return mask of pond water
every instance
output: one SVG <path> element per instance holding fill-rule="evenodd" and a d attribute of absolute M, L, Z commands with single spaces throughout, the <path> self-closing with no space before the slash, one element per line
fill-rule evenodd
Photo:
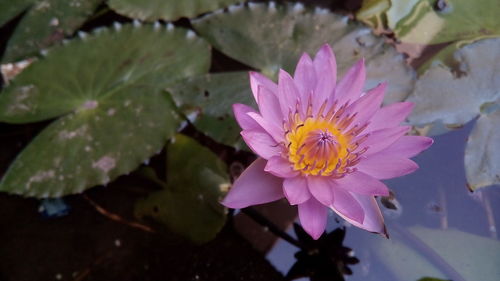
<path fill-rule="evenodd" d="M 424 277 L 432 277 L 447 280 L 500 280 L 500 243 L 497 239 L 496 225 L 500 224 L 500 189 L 496 187 L 489 187 L 472 192 L 467 189 L 463 162 L 465 143 L 472 127 L 470 124 L 464 128 L 434 137 L 435 142 L 432 147 L 414 159 L 421 168 L 412 174 L 386 182 L 395 194 L 396 201 L 392 201 L 394 210 L 382 206 L 390 239 L 388 240 L 380 236 L 346 225 L 346 235 L 343 245 L 353 249 L 353 254 L 361 261 L 357 264 L 350 266 L 354 274 L 345 277 L 349 281 L 366 280 L 418 280 Z M 281 239 L 266 257 L 285 275 L 295 261 L 294 254 L 297 249 Z M 336 215 L 331 213 L 326 231 L 331 231 L 346 224 L 340 219 L 335 219 Z M 295 234 L 290 229 L 290 236 Z"/>

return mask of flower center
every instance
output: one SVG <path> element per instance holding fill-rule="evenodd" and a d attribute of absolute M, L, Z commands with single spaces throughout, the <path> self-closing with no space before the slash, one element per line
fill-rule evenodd
<path fill-rule="evenodd" d="M 323 115 L 323 110 L 320 111 L 315 118 L 308 109 L 307 117 L 303 121 L 298 112 L 294 114 L 290 113 L 289 120 L 285 125 L 286 129 L 286 136 L 288 151 L 288 158 L 294 170 L 299 171 L 304 175 L 343 177 L 347 173 L 355 171 L 354 165 L 358 163 L 358 156 L 366 150 L 353 153 L 359 146 L 359 142 L 354 141 L 360 131 L 357 130 L 358 126 L 349 127 L 353 120 L 354 116 L 344 115 L 345 105 L 336 111 L 334 105 L 327 114 Z"/>

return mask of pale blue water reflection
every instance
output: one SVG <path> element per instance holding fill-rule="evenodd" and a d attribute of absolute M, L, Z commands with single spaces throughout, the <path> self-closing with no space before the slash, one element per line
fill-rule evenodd
<path fill-rule="evenodd" d="M 395 211 L 382 207 L 390 236 L 389 240 L 353 227 L 348 226 L 344 245 L 353 249 L 356 256 L 360 259 L 360 263 L 351 267 L 354 274 L 345 278 L 350 281 L 367 280 L 417 280 L 423 277 L 436 277 L 446 279 L 475 281 L 500 280 L 500 268 L 494 265 L 500 264 L 500 244 L 498 240 L 495 226 L 500 224 L 500 186 L 488 187 L 472 193 L 467 189 L 463 162 L 465 143 L 472 127 L 470 124 L 464 128 L 434 137 L 435 143 L 431 148 L 413 159 L 419 164 L 420 168 L 417 172 L 404 177 L 386 181 L 395 194 L 397 201 L 391 202 L 399 209 Z M 268 255 L 269 259 L 284 275 L 295 261 L 293 255 L 297 249 L 280 240 Z M 326 230 L 330 231 L 345 224 L 341 219 L 338 223 L 332 213 Z M 288 231 L 292 236 L 294 231 Z"/>

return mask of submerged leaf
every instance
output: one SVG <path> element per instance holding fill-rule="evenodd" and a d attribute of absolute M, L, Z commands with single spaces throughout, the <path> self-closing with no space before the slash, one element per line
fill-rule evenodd
<path fill-rule="evenodd" d="M 236 103 L 241 103 L 255 106 L 250 89 L 247 72 L 227 72 L 221 73 L 207 74 L 188 78 L 172 85 L 166 89 L 172 94 L 175 102 L 182 112 L 187 116 L 197 129 L 206 135 L 221 143 L 235 147 L 239 149 L 245 147 L 240 138 L 240 130 L 234 118 L 232 110 L 232 105 Z"/>
<path fill-rule="evenodd" d="M 369 29 L 348 21 L 347 17 L 339 16 L 322 9 L 310 10 L 299 3 L 294 5 L 277 5 L 272 2 L 267 5 L 251 3 L 246 6 L 231 6 L 228 11 L 219 11 L 205 16 L 192 22 L 195 29 L 219 50 L 229 56 L 259 70 L 271 78 L 275 78 L 280 68 L 292 73 L 298 59 L 303 52 L 314 53 L 323 43 L 330 43 L 336 54 L 340 77 L 344 74 L 348 68 L 361 58 L 366 58 L 368 80 L 365 87 L 371 88 L 384 81 L 388 82 L 388 88 L 385 101 L 389 103 L 403 100 L 412 89 L 415 75 L 413 70 L 406 64 L 402 55 L 396 52 L 394 48 L 384 43 L 384 39 L 374 36 Z"/>
<path fill-rule="evenodd" d="M 441 259 L 462 276 L 463 280 L 472 281 L 478 280 L 485 281 L 496 281 L 500 275 L 500 269 L 497 264 L 500 259 L 500 242 L 496 240 L 491 239 L 453 229 L 443 230 L 437 230 L 416 226 L 410 228 L 408 233 L 422 243 L 432 251 Z M 426 257 L 423 252 L 416 250 L 415 245 L 411 244 L 414 239 L 406 236 L 409 234 L 399 233 L 388 240 L 378 239 L 370 242 L 374 252 L 382 263 L 391 271 L 398 280 L 417 280 L 423 276 L 434 276 L 446 280 L 447 277 L 454 280 L 440 271 L 439 267 Z"/>
<path fill-rule="evenodd" d="M 212 0 L 208 1 L 204 0 L 150 0 L 146 1 L 142 0 L 110 0 L 108 3 L 110 7 L 118 13 L 132 18 L 151 21 L 162 19 L 163 20 L 175 20 L 184 17 L 190 18 L 198 15 L 207 12 L 222 8 L 228 5 L 237 3 L 243 0 Z"/>
<path fill-rule="evenodd" d="M 38 54 L 41 50 L 49 47 L 60 41 L 72 33 L 81 26 L 103 0 L 82 0 L 78 1 L 58 0 L 45 0 L 41 1 L 34 1 L 17 26 L 11 38 L 10 37 L 2 62 L 9 62 L 15 61 Z"/>
<path fill-rule="evenodd" d="M 173 138 L 172 143 L 168 146 L 167 173 L 168 180 L 164 189 L 153 193 L 146 198 L 137 202 L 135 210 L 136 216 L 140 217 L 149 216 L 164 224 L 172 231 L 185 236 L 198 243 L 202 243 L 213 239 L 225 223 L 225 208 L 218 202 L 229 184 L 229 178 L 226 165 L 214 153 L 191 138 L 178 134 Z"/>
<path fill-rule="evenodd" d="M 454 73 L 446 67 L 437 65 L 429 69 L 417 82 L 413 93 L 407 99 L 415 103 L 415 108 L 409 119 L 412 124 L 419 125 L 434 123 L 441 123 L 451 128 L 463 125 L 477 116 L 484 105 L 496 102 L 500 95 L 500 60 L 496 59 L 500 56 L 500 39 L 486 39 L 466 46 L 455 53 L 455 57 L 460 67 L 460 73 Z"/>
<path fill-rule="evenodd" d="M 80 192 L 87 188 L 100 184 L 105 184 L 118 176 L 129 172 L 162 148 L 166 139 L 172 135 L 178 126 L 178 121 L 173 113 L 174 109 L 162 90 L 171 83 L 186 76 L 203 73 L 208 70 L 210 55 L 209 46 L 202 40 L 192 36 L 183 28 L 166 29 L 149 26 L 137 27 L 119 25 L 116 31 L 106 29 L 84 39 L 71 41 L 68 45 L 52 49 L 46 59 L 34 63 L 15 78 L 0 96 L 0 121 L 15 123 L 34 122 L 62 116 L 47 127 L 23 150 L 12 164 L 0 183 L 0 191 L 35 197 L 53 197 Z"/>
<path fill-rule="evenodd" d="M 476 124 L 467 141 L 464 160 L 467 180 L 469 188 L 472 190 L 482 187 L 489 186 L 495 184 L 500 184 L 500 150 L 497 148 L 500 143 L 500 133 L 499 129 L 500 119 L 500 110 L 489 114 L 482 114 L 477 121 Z"/>

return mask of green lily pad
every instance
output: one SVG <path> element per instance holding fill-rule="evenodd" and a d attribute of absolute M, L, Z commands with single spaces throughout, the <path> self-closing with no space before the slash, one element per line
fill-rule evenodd
<path fill-rule="evenodd" d="M 49 52 L 47 58 L 34 63 L 16 77 L 0 96 L 0 121 L 15 123 L 33 122 L 62 116 L 44 130 L 20 153 L 3 178 L 0 184 L 0 190 L 25 196 L 52 197 L 75 193 L 99 184 L 105 184 L 118 176 L 129 172 L 162 148 L 165 140 L 173 134 L 178 125 L 173 106 L 162 90 L 170 83 L 187 76 L 207 72 L 210 62 L 210 49 L 204 40 L 195 37 L 192 32 L 181 28 L 125 25 L 119 26 L 114 30 L 103 29 L 82 39 L 72 41 Z"/>
<path fill-rule="evenodd" d="M 336 54 L 340 76 L 360 58 L 365 57 L 367 64 L 367 89 L 383 81 L 388 81 L 388 89 L 386 97 L 386 103 L 403 100 L 412 89 L 416 73 L 405 63 L 404 57 L 392 47 L 384 43 L 384 39 L 373 35 L 369 29 L 349 21 L 347 17 L 334 14 L 322 9 L 310 10 L 301 4 L 289 5 L 277 5 L 272 2 L 268 4 L 249 3 L 243 6 L 232 6 L 226 11 L 218 11 L 191 22 L 194 28 L 220 51 L 233 58 L 257 69 L 269 77 L 275 78 L 280 68 L 292 73 L 303 51 L 313 55 L 325 42 L 330 43 Z"/>
<path fill-rule="evenodd" d="M 2 26 L 6 23 L 12 19 L 17 16 L 37 0 L 0 0 L 0 26 Z"/>
<path fill-rule="evenodd" d="M 191 18 L 206 12 L 208 12 L 228 6 L 242 1 L 243 0 L 212 0 L 208 1 L 204 0 L 184 0 L 180 1 L 176 0 L 150 0 L 146 1 L 140 0 L 109 0 L 108 5 L 118 13 L 128 17 L 142 20 L 153 21 L 161 19 L 164 20 L 175 20 L 184 17 Z"/>
<path fill-rule="evenodd" d="M 38 54 L 40 50 L 45 49 L 61 41 L 67 36 L 71 35 L 75 30 L 79 28 L 94 11 L 104 0 L 81 0 L 77 1 L 61 0 L 38 0 L 33 2 L 29 9 L 20 21 L 8 42 L 6 50 L 2 59 L 3 62 L 11 62 L 19 60 Z"/>
<path fill-rule="evenodd" d="M 189 137 L 178 134 L 172 140 L 172 144 L 168 145 L 167 174 L 168 181 L 163 189 L 153 193 L 136 204 L 135 213 L 140 218 L 148 216 L 164 224 L 172 231 L 185 236 L 197 243 L 202 243 L 213 239 L 224 225 L 226 216 L 226 210 L 219 202 L 222 198 L 223 193 L 229 185 L 229 178 L 226 165 L 212 152 Z"/>
<path fill-rule="evenodd" d="M 378 30 L 392 30 L 398 39 L 405 43 L 426 44 L 436 44 L 463 40 L 474 41 L 481 39 L 495 37 L 500 35 L 500 20 L 497 15 L 499 6 L 497 0 L 480 0 L 476 1 L 462 0 L 382 0 L 364 0 L 361 9 L 355 14 L 358 19 Z"/>
<path fill-rule="evenodd" d="M 242 141 L 239 133 L 241 130 L 235 120 L 232 111 L 232 105 L 236 103 L 242 103 L 256 107 L 250 90 L 248 72 L 227 72 L 221 73 L 207 74 L 188 78 L 172 85 L 166 89 L 171 93 L 176 104 L 181 110 L 191 121 L 197 129 L 206 135 L 221 143 L 240 149 L 246 148 Z"/>
<path fill-rule="evenodd" d="M 409 15 L 412 11 L 412 10 L 415 6 L 420 0 L 402 0 L 404 1 L 398 0 L 399 1 L 390 0 L 390 6 L 386 11 L 387 21 L 387 25 L 390 29 L 394 30 L 396 28 L 396 24 L 402 19 Z"/>
<path fill-rule="evenodd" d="M 391 7 L 391 0 L 363 0 L 360 9 L 356 13 L 356 19 L 363 22 L 371 27 L 375 29 L 383 29 L 386 27 L 387 23 L 386 11 Z"/>
<path fill-rule="evenodd" d="M 498 147 L 500 143 L 500 133 L 498 129 L 500 122 L 500 110 L 489 114 L 482 114 L 477 121 L 476 124 L 467 141 L 464 160 L 467 180 L 469 188 L 472 190 L 479 188 L 496 184 L 500 184 L 500 153 Z"/>
<path fill-rule="evenodd" d="M 409 232 L 431 249 L 443 260 L 462 276 L 464 280 L 471 281 L 479 280 L 486 281 L 496 281 L 500 275 L 500 269 L 497 264 L 500 260 L 500 242 L 496 240 L 491 239 L 453 229 L 443 230 L 439 230 L 431 229 L 419 226 L 409 228 Z M 413 247 L 406 243 L 406 239 L 398 233 L 398 237 L 394 237 L 389 240 L 378 239 L 371 242 L 371 246 L 381 262 L 391 271 L 398 280 L 416 280 L 424 276 L 432 276 L 446 280 L 448 276 L 445 276 L 436 265 L 432 264 L 421 252 L 415 250 Z"/>
<path fill-rule="evenodd" d="M 387 12 L 388 21 L 395 33 L 397 38 L 406 43 L 433 44 L 469 39 L 478 39 L 492 37 L 500 35 L 500 19 L 498 16 L 498 0 L 479 0 L 475 1 L 463 0 L 448 0 L 444 1 L 426 0 L 417 1 L 400 1 L 397 5 L 393 5 Z M 411 12 L 407 7 L 412 7 Z"/>
<path fill-rule="evenodd" d="M 500 39 L 486 39 L 466 46 L 456 52 L 454 56 L 459 66 L 458 73 L 442 65 L 436 65 L 430 68 L 417 82 L 413 93 L 407 99 L 415 103 L 415 108 L 408 120 L 415 125 L 424 125 L 432 123 L 441 123 L 450 128 L 460 127 L 480 114 L 483 107 L 490 103 L 495 103 L 500 96 L 500 61 L 496 58 L 500 57 Z"/>

